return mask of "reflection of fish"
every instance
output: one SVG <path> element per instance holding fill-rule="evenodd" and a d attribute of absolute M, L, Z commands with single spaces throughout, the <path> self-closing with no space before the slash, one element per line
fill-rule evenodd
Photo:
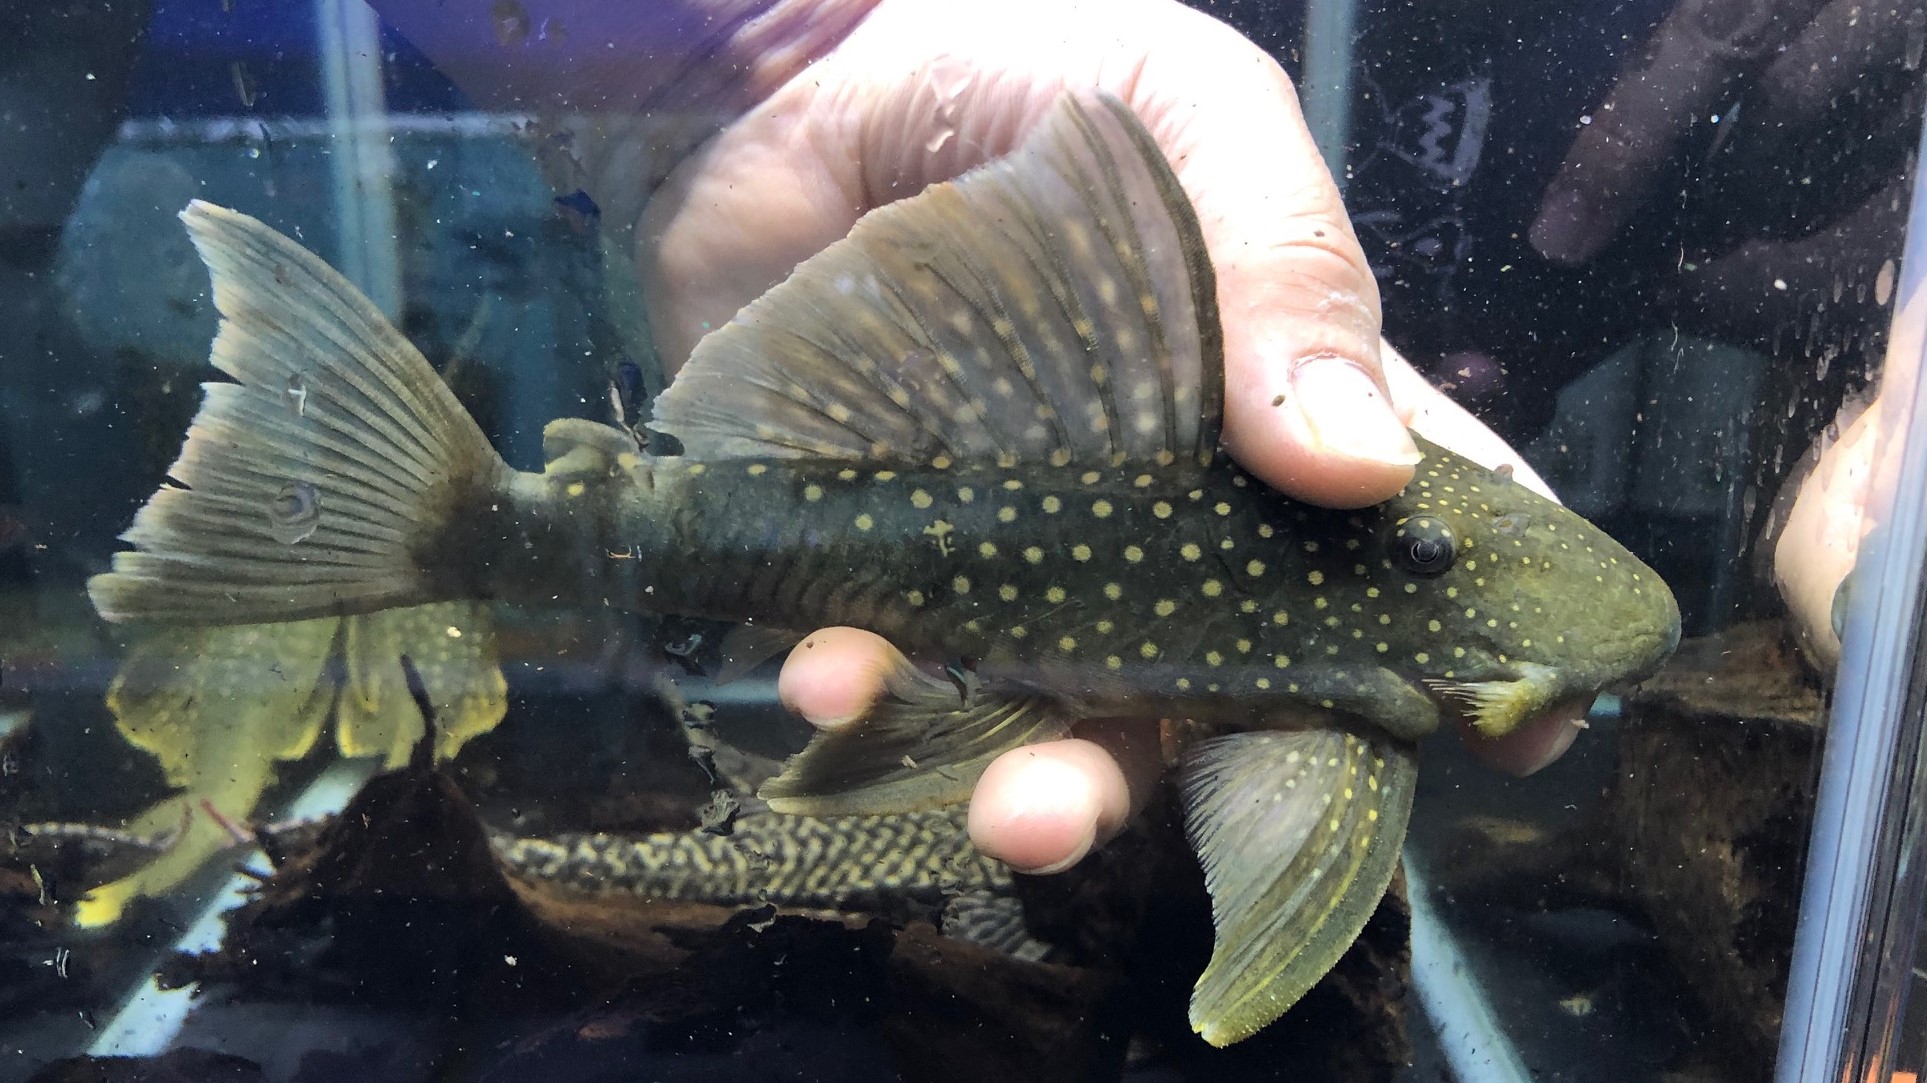
<path fill-rule="evenodd" d="M 680 442 L 680 457 L 642 456 L 629 434 L 574 419 L 551 424 L 545 473 L 511 472 L 419 355 L 362 297 L 310 253 L 247 217 L 199 203 L 183 215 L 212 272 L 223 323 L 213 361 L 241 383 L 212 386 L 172 476 L 124 537 L 134 545 L 90 590 L 109 619 L 202 622 L 281 620 L 459 597 L 565 598 L 801 627 L 830 622 L 869 626 L 925 661 L 969 663 L 978 679 L 963 686 L 912 670 L 891 675 L 889 697 L 857 725 L 818 740 L 763 790 L 777 810 L 822 815 L 912 810 L 961 801 L 991 758 L 1091 715 L 1186 716 L 1228 732 L 1190 747 L 1181 768 L 1189 827 L 1213 896 L 1219 946 L 1193 997 L 1193 1024 L 1213 1043 L 1237 1041 L 1276 1017 L 1328 970 L 1362 927 L 1392 875 L 1412 796 L 1415 739 L 1457 711 L 1498 735 L 1551 706 L 1650 670 L 1678 639 L 1678 614 L 1666 586 L 1617 543 L 1521 486 L 1432 445 L 1406 493 L 1373 509 L 1335 513 L 1294 503 L 1249 478 L 1218 451 L 1223 383 L 1214 281 L 1193 211 L 1150 137 L 1118 101 L 1068 97 L 1013 156 L 877 212 L 702 344 L 657 408 L 654 427 Z M 289 409 L 284 391 L 297 375 L 308 391 L 303 412 Z M 283 512 L 314 529 L 290 544 Z"/>

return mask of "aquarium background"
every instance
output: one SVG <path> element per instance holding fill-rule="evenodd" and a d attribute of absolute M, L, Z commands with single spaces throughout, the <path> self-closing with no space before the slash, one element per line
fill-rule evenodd
<path fill-rule="evenodd" d="M 1136 1078 L 1761 1079 L 1773 1068 L 1820 768 L 1832 674 L 1802 653 L 1772 578 L 1772 542 L 1807 453 L 1877 388 L 1894 302 L 1919 122 L 1920 11 L 1900 6 L 1893 41 L 1837 93 L 1850 104 L 1743 176 L 1721 169 L 1748 109 L 1766 109 L 1738 77 L 1690 124 L 1618 239 L 1576 265 L 1547 259 L 1529 237 L 1544 192 L 1613 82 L 1676 31 L 1671 0 L 1570 9 L 1524 3 L 1198 4 L 1270 49 L 1297 79 L 1383 293 L 1388 340 L 1517 445 L 1568 502 L 1663 573 L 1681 602 L 1688 639 L 1674 665 L 1635 694 L 1604 697 L 1566 758 L 1525 781 L 1492 776 L 1445 738 L 1428 743 L 1402 893 L 1376 918 L 1339 1038 L 1309 1022 L 1256 1048 L 1210 1052 L 1169 1026 L 1210 939 L 1196 885 L 1143 895 L 1144 872 L 1172 860 L 1148 829 L 1082 876 L 1027 890 L 1034 924 L 1112 940 L 1108 978 L 979 1015 L 918 1058 L 899 1018 L 873 1000 L 877 941 L 783 925 L 760 941 L 735 925 L 711 968 L 753 968 L 793 952 L 798 986 L 740 994 L 742 1017 L 636 1026 L 636 983 L 521 976 L 481 903 L 424 887 L 413 911 L 332 914 L 224 954 L 220 915 L 273 866 L 248 829 L 337 811 L 369 776 L 407 761 L 405 742 L 344 759 L 330 740 L 274 752 L 239 730 L 225 754 L 266 764 L 257 805 L 223 811 L 236 842 L 103 928 L 70 925 L 81 884 L 140 857 L 78 858 L 67 887 L 20 837 L 0 872 L 0 1078 L 30 1079 L 80 1055 L 170 1056 L 183 1078 L 408 1080 L 436 1078 Z M 0 825 L 128 825 L 170 794 L 164 763 L 128 741 L 105 699 L 134 643 L 96 619 L 81 588 L 171 460 L 197 403 L 214 323 L 204 272 L 175 216 L 194 197 L 245 210 L 312 247 L 381 302 L 469 405 L 511 466 L 540 467 L 542 425 L 559 415 L 634 422 L 660 383 L 618 217 L 583 191 L 568 132 L 538 117 L 478 111 L 408 41 L 358 3 L 158 0 L 0 7 L 0 481 Z M 442 771 L 491 829 L 514 832 L 694 830 L 713 779 L 689 754 L 675 696 L 712 705 L 728 742 L 770 757 L 797 748 L 801 731 L 774 708 L 772 674 L 713 688 L 690 660 L 719 629 L 562 609 L 493 613 L 507 717 L 456 752 Z M 392 860 L 452 869 L 456 814 L 411 809 Z M 474 7 L 504 39 L 555 32 L 506 1 Z M 690 143 L 679 133 L 631 168 L 658 177 Z M 1090 1045 L 1067 1061 L 1039 1058 L 1068 1034 Z"/>

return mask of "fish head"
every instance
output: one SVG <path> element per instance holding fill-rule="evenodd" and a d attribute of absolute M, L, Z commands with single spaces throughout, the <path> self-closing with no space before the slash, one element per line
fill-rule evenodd
<path fill-rule="evenodd" d="M 1679 643 L 1681 614 L 1664 580 L 1618 542 L 1574 512 L 1512 479 L 1509 471 L 1487 469 L 1420 438 L 1425 457 L 1405 491 L 1375 510 L 1380 573 L 1395 582 L 1383 595 L 1406 601 L 1398 618 L 1424 646 L 1404 651 L 1397 665 L 1473 738 L 1502 738 L 1557 715 L 1566 743 L 1598 692 L 1648 677 Z M 1566 747 L 1561 742 L 1520 773 L 1545 765 Z"/>

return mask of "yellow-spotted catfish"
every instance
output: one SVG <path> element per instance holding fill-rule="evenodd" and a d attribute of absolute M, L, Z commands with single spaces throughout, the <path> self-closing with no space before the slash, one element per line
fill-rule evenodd
<path fill-rule="evenodd" d="M 1648 673 L 1678 640 L 1678 612 L 1666 586 L 1633 556 L 1578 517 L 1509 480 L 1426 442 L 1414 482 L 1391 502 L 1356 512 L 1298 504 L 1243 473 L 1219 448 L 1224 380 L 1214 278 L 1193 210 L 1154 143 L 1127 107 L 1107 96 L 1067 95 L 1015 154 L 875 212 L 704 341 L 658 405 L 651 429 L 674 439 L 679 455 L 645 454 L 629 433 L 574 419 L 551 424 L 543 473 L 510 470 L 418 353 L 356 290 L 309 252 L 246 216 L 197 202 L 182 214 L 211 274 L 222 322 L 211 360 L 238 383 L 212 383 L 177 464 L 123 538 L 134 546 L 90 585 L 98 611 L 111 620 L 225 623 L 288 620 L 469 597 L 609 604 L 801 629 L 841 623 L 872 629 L 957 681 L 905 670 L 867 719 L 816 741 L 762 791 L 779 811 L 823 815 L 917 810 L 965 800 L 991 758 L 1089 716 L 1186 717 L 1218 734 L 1189 747 L 1180 766 L 1189 827 L 1213 900 L 1218 947 L 1193 996 L 1192 1022 L 1209 1042 L 1228 1045 L 1274 1020 L 1326 972 L 1359 932 L 1393 874 L 1413 795 L 1414 741 L 1456 713 L 1499 735 L 1548 707 Z"/>

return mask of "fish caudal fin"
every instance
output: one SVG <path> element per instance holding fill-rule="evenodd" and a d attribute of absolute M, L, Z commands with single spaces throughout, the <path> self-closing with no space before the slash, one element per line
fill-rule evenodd
<path fill-rule="evenodd" d="M 1187 832 L 1202 863 L 1212 903 L 1216 940 L 1212 959 L 1194 989 L 1189 1017 L 1195 1030 L 1212 1045 L 1223 1047 L 1248 1037 L 1283 1014 L 1332 968 L 1366 925 L 1396 869 L 1414 795 L 1415 751 L 1401 742 L 1369 740 L 1337 729 L 1292 732 L 1260 731 L 1218 737 L 1188 750 L 1181 777 Z"/>
<path fill-rule="evenodd" d="M 758 794 L 778 813 L 809 816 L 882 815 L 935 809 L 968 801 L 979 776 L 998 755 L 1024 745 L 1061 736 L 1067 729 L 1066 718 L 1049 697 L 967 693 L 952 683 L 926 675 L 901 660 L 885 679 L 885 693 L 861 719 L 819 734 L 789 762 L 783 773 L 763 785 Z"/>
<path fill-rule="evenodd" d="M 445 524 L 504 483 L 508 469 L 425 359 L 358 290 L 313 254 L 253 218 L 197 200 L 180 215 L 211 274 L 214 300 L 222 318 L 210 360 L 236 383 L 209 383 L 183 450 L 168 474 L 177 485 L 157 490 L 122 538 L 136 548 L 115 555 L 112 571 L 88 583 L 95 606 L 106 620 L 220 624 L 278 621 L 372 611 L 441 599 L 420 559 Z"/>

